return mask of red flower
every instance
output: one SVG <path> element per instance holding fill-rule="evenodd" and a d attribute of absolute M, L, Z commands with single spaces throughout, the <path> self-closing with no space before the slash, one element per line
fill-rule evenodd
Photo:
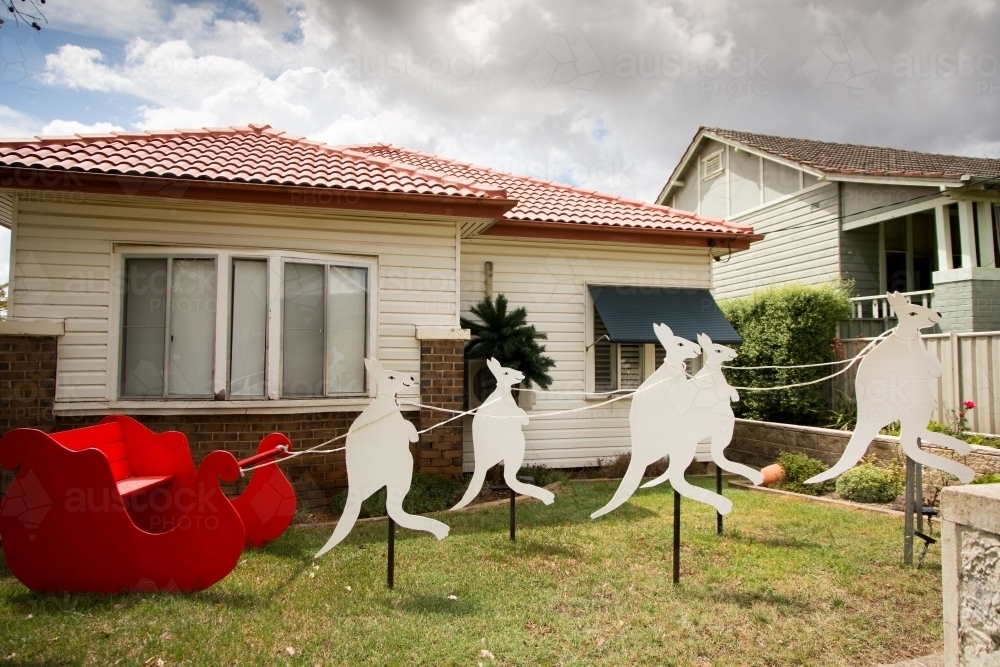
<path fill-rule="evenodd" d="M 959 413 L 958 411 L 958 416 L 960 419 L 965 417 L 965 412 L 960 411 Z"/>
<path fill-rule="evenodd" d="M 977 407 L 974 401 L 971 400 L 967 400 L 963 402 L 963 407 L 969 410 L 973 409 Z"/>

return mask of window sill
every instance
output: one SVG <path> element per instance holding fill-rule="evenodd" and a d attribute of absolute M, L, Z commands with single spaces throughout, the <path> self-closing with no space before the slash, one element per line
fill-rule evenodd
<path fill-rule="evenodd" d="M 342 398 L 271 400 L 229 400 L 225 401 L 203 400 L 136 401 L 130 400 L 98 401 L 79 401 L 57 400 L 53 407 L 53 414 L 60 416 L 80 416 L 119 413 L 135 415 L 210 414 L 240 413 L 257 414 L 307 413 L 326 412 L 359 412 L 371 403 L 372 399 L 367 397 Z M 398 398 L 414 402 L 420 401 L 417 395 L 405 395 Z M 401 405 L 403 411 L 417 411 L 415 406 Z"/>

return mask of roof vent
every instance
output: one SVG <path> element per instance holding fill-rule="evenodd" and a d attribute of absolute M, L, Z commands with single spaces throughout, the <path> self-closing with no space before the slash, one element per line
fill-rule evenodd
<path fill-rule="evenodd" d="M 723 173 L 724 169 L 723 159 L 722 155 L 723 151 L 719 150 L 709 155 L 702 160 L 702 176 L 703 180 L 708 180 L 714 178 Z"/>

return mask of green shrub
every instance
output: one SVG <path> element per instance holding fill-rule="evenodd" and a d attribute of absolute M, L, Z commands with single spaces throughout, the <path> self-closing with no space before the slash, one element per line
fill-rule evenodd
<path fill-rule="evenodd" d="M 972 484 L 989 484 L 1000 483 L 1000 473 L 993 473 L 979 476 L 973 480 Z"/>
<path fill-rule="evenodd" d="M 837 480 L 835 488 L 838 495 L 846 500 L 863 503 L 887 503 L 893 501 L 902 491 L 902 486 L 893 470 L 870 463 L 866 463 L 855 467 L 842 474 Z"/>
<path fill-rule="evenodd" d="M 413 514 L 420 514 L 448 509 L 460 500 L 466 486 L 466 481 L 427 474 L 415 470 L 412 478 L 411 487 L 403 502 L 403 507 L 406 512 Z M 384 487 L 362 503 L 359 517 L 364 518 L 386 516 L 385 504 L 386 500 L 386 491 Z M 332 498 L 331 508 L 334 513 L 342 514 L 347 498 L 347 491 Z"/>
<path fill-rule="evenodd" d="M 839 320 L 849 317 L 851 310 L 849 284 L 842 283 L 822 286 L 786 285 L 758 290 L 747 296 L 720 301 L 720 308 L 745 341 L 736 348 L 740 356 L 731 363 L 735 366 L 796 365 L 830 362 Z M 805 387 L 776 391 L 740 391 L 741 400 L 733 406 L 738 416 L 758 420 L 809 425 L 820 424 L 828 420 L 829 416 L 822 382 Z M 730 383 L 735 386 L 766 387 L 799 383 L 821 378 L 830 373 L 830 367 L 799 369 L 739 371 L 725 371 Z"/>
<path fill-rule="evenodd" d="M 829 467 L 820 461 L 804 454 L 798 453 L 783 452 L 778 458 L 777 462 L 785 471 L 785 480 L 777 488 L 807 495 L 817 495 L 822 492 L 832 490 L 834 482 L 830 481 L 819 484 L 805 484 L 805 481 L 827 470 Z"/>

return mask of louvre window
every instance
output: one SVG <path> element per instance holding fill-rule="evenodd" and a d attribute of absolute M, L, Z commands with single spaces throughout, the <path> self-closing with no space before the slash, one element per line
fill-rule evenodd
<path fill-rule="evenodd" d="M 720 150 L 709 155 L 702 160 L 702 171 L 703 180 L 707 180 L 715 177 L 723 173 L 724 169 L 723 152 Z"/>

